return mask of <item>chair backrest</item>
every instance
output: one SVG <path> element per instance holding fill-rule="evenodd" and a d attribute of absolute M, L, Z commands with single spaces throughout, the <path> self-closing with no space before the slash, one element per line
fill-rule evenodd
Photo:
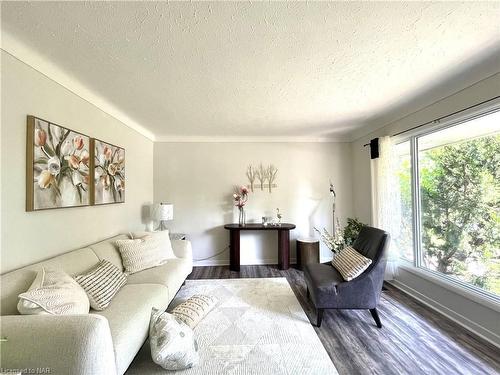
<path fill-rule="evenodd" d="M 377 286 L 381 290 L 386 268 L 390 236 L 386 231 L 376 228 L 368 226 L 364 226 L 361 230 L 357 238 L 353 244 L 352 247 L 366 257 L 372 259 L 372 263 L 370 266 L 359 278 L 367 277 L 369 275 L 376 282 Z"/>
<path fill-rule="evenodd" d="M 388 247 L 390 239 L 390 235 L 381 229 L 365 226 L 361 230 L 357 238 L 352 247 L 366 257 L 372 259 L 371 265 L 359 276 L 355 280 L 361 281 L 362 280 L 370 279 L 370 283 L 363 283 L 370 286 L 362 291 L 362 298 L 352 298 L 349 302 L 350 308 L 375 308 L 379 302 L 386 268 L 388 253 Z M 357 297 L 360 297 L 359 292 Z"/>
<path fill-rule="evenodd" d="M 383 230 L 376 228 L 368 226 L 364 226 L 361 230 L 357 238 L 354 242 L 352 246 L 354 248 L 359 252 L 366 257 L 371 259 L 374 263 L 378 261 L 383 257 L 387 256 L 387 250 L 389 242 L 389 234 Z"/>

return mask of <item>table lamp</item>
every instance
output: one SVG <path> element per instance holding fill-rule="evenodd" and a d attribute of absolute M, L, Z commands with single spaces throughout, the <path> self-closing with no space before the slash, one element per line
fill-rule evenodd
<path fill-rule="evenodd" d="M 159 221 L 159 230 L 166 230 L 167 228 L 165 224 L 165 221 L 173 220 L 173 204 L 167 203 L 161 203 L 157 204 L 152 205 L 152 219 L 158 221 Z"/>

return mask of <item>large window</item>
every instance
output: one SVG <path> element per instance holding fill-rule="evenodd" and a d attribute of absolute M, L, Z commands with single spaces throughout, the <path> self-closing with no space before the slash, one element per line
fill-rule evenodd
<path fill-rule="evenodd" d="M 478 290 L 500 296 L 500 110 L 457 124 L 415 135 L 396 145 L 398 168 L 396 172 L 399 180 L 402 214 L 400 235 L 395 242 L 400 250 L 401 257 L 419 267 Z"/>

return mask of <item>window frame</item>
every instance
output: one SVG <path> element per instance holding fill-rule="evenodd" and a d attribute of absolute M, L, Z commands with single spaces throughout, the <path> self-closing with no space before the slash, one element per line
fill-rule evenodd
<path fill-rule="evenodd" d="M 500 99 L 497 97 L 491 101 L 429 123 L 394 136 L 392 138 L 394 144 L 409 142 L 410 146 L 410 154 L 412 209 L 413 261 L 400 256 L 399 261 L 402 268 L 434 281 L 439 281 L 439 283 L 449 289 L 459 292 L 467 297 L 500 311 L 500 295 L 493 293 L 452 276 L 423 267 L 423 259 L 421 225 L 421 206 L 419 176 L 418 145 L 418 138 L 435 133 L 444 129 L 459 125 L 466 122 L 500 111 Z"/>

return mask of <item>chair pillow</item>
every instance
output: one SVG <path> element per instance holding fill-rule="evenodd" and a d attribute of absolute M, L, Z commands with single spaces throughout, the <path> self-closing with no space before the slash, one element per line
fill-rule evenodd
<path fill-rule="evenodd" d="M 88 314 L 90 306 L 88 298 L 85 292 L 80 285 L 67 274 L 62 271 L 42 268 L 38 273 L 33 283 L 27 291 L 19 295 L 19 301 L 17 307 L 20 314 L 27 315 L 49 314 L 58 315 Z"/>
<path fill-rule="evenodd" d="M 167 370 L 177 370 L 186 369 L 195 366 L 199 360 L 198 346 L 192 329 L 186 325 L 174 315 L 153 308 L 150 321 L 150 327 L 149 331 L 151 355 L 154 362 Z"/>
<path fill-rule="evenodd" d="M 141 239 L 147 237 L 151 237 L 156 239 L 160 243 L 160 247 L 168 259 L 175 259 L 176 257 L 173 250 L 171 243 L 170 235 L 168 230 L 162 230 L 164 231 L 148 232 L 135 232 L 130 234 L 133 239 Z"/>
<path fill-rule="evenodd" d="M 372 261 L 371 259 L 365 257 L 352 247 L 348 246 L 341 250 L 339 254 L 335 255 L 332 261 L 332 265 L 337 269 L 344 279 L 344 280 L 348 281 L 352 280 L 360 275 L 368 268 Z"/>
<path fill-rule="evenodd" d="M 179 318 L 182 321 L 191 328 L 194 329 L 198 324 L 216 305 L 218 301 L 216 297 L 205 295 L 194 295 L 187 300 L 176 307 L 172 310 L 172 314 Z"/>
<path fill-rule="evenodd" d="M 117 240 L 116 243 L 119 249 L 121 255 L 124 268 L 127 273 L 131 274 L 166 263 L 168 259 L 167 256 L 161 247 L 158 237 L 148 236 L 139 239 L 121 240 Z"/>
<path fill-rule="evenodd" d="M 86 273 L 75 277 L 75 279 L 83 288 L 87 294 L 91 307 L 95 310 L 103 310 L 108 306 L 115 295 L 127 281 L 126 275 L 116 266 L 107 260 L 101 260 L 98 265 Z"/>

